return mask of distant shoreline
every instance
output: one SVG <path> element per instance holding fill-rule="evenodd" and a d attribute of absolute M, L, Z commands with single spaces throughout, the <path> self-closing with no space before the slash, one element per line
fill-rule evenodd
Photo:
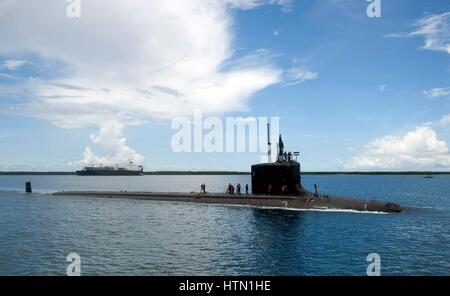
<path fill-rule="evenodd" d="M 409 171 L 387 172 L 373 171 L 375 172 L 362 172 L 358 171 L 348 172 L 331 171 L 329 172 L 302 172 L 302 175 L 450 175 L 450 172 L 419 171 Z M 228 171 L 155 171 L 151 172 L 145 172 L 144 175 L 250 175 L 250 172 Z M 75 172 L 30 172 L 25 171 L 21 172 L 17 171 L 18 172 L 0 172 L 0 176 L 4 175 L 17 175 L 15 176 L 26 175 L 28 176 L 33 175 L 76 175 Z"/>

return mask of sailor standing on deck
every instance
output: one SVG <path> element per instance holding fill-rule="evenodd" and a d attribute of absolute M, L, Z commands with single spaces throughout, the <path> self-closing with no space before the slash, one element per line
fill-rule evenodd
<path fill-rule="evenodd" d="M 314 197 L 318 197 L 318 188 L 317 184 L 314 184 L 313 187 L 314 193 Z"/>
<path fill-rule="evenodd" d="M 249 192 L 249 187 L 247 183 L 245 186 L 246 193 L 248 196 Z"/>
<path fill-rule="evenodd" d="M 235 189 L 233 185 L 231 183 L 230 186 L 230 194 L 234 195 L 235 193 Z"/>

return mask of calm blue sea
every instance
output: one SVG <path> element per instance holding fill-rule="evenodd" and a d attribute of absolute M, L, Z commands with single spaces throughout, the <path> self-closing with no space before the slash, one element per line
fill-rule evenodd
<path fill-rule="evenodd" d="M 186 191 L 199 190 L 200 183 L 206 183 L 208 191 L 224 191 L 227 183 L 250 183 L 249 176 L 161 176 L 127 177 L 25 176 L 0 176 L 0 275 L 65 275 L 67 266 L 66 258 L 69 253 L 78 253 L 81 257 L 81 275 L 365 275 L 367 266 L 366 258 L 369 253 L 378 253 L 381 257 L 381 272 L 385 275 L 450 275 L 450 176 L 438 176 L 432 179 L 425 179 L 420 176 L 304 176 L 302 182 L 309 189 L 317 182 L 322 193 L 344 195 L 370 199 L 387 200 L 416 208 L 402 214 L 379 214 L 274 210 L 239 207 L 131 200 L 67 197 L 53 197 L 47 193 L 62 190 L 119 190 Z M 32 181 L 35 194 L 23 194 L 24 182 Z"/>

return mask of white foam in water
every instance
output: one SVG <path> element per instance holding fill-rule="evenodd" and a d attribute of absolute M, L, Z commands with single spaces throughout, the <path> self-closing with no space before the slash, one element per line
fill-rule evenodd
<path fill-rule="evenodd" d="M 389 214 L 385 212 L 371 211 L 361 211 L 348 209 L 344 209 L 314 208 L 302 209 L 294 208 L 274 207 L 254 206 L 249 206 L 247 207 L 252 207 L 266 209 L 289 210 L 287 211 L 305 211 L 326 212 L 339 212 L 348 213 L 369 214 Z"/>
<path fill-rule="evenodd" d="M 346 213 L 369 214 L 388 214 L 387 212 L 371 211 L 361 211 L 349 209 L 340 209 L 318 208 L 300 209 L 296 208 L 276 207 L 260 206 L 246 205 L 226 204 L 204 203 L 198 203 L 196 204 L 211 206 L 221 206 L 236 207 L 255 208 L 273 210 L 282 210 L 293 211 L 326 212 L 339 212 Z M 171 201 L 171 202 L 179 204 L 184 202 Z M 160 201 L 163 202 L 165 201 Z"/>

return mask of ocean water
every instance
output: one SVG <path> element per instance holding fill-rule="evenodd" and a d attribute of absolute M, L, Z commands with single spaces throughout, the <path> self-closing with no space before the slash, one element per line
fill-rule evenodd
<path fill-rule="evenodd" d="M 450 176 L 437 176 L 432 179 L 425 179 L 420 176 L 304 176 L 301 183 L 310 190 L 313 183 L 317 183 L 321 193 L 325 193 L 391 201 L 412 207 L 408 212 L 397 214 L 378 214 L 335 212 L 295 211 L 165 202 L 77 197 L 53 197 L 49 193 L 61 190 L 105 190 L 198 191 L 201 183 L 206 183 L 208 191 L 224 191 L 227 183 L 251 184 L 249 176 L 160 176 L 126 177 L 26 176 L 0 176 L 0 275 L 65 275 L 67 266 L 66 257 L 70 252 L 81 255 L 81 275 L 365 275 L 368 263 L 366 259 L 369 253 L 378 253 L 381 258 L 381 275 L 450 275 Z M 23 194 L 25 181 L 32 181 L 34 194 Z"/>

